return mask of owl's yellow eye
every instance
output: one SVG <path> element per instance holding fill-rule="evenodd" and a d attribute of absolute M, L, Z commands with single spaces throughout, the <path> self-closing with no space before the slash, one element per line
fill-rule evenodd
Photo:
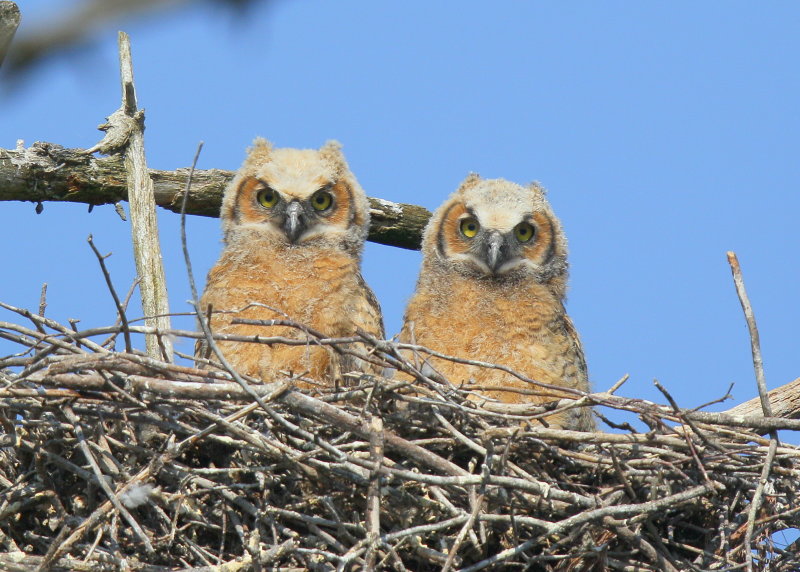
<path fill-rule="evenodd" d="M 517 225 L 514 229 L 514 234 L 519 242 L 524 243 L 528 242 L 532 239 L 535 234 L 535 230 L 533 226 L 528 223 L 524 222 Z"/>
<path fill-rule="evenodd" d="M 274 190 L 268 187 L 259 191 L 257 195 L 257 199 L 259 204 L 267 208 L 271 208 L 275 206 L 279 201 L 279 197 L 278 193 Z"/>
<path fill-rule="evenodd" d="M 460 226 L 460 230 L 463 235 L 468 238 L 472 238 L 476 236 L 480 227 L 480 225 L 476 219 L 472 218 L 466 218 L 461 221 Z"/>
<path fill-rule="evenodd" d="M 329 192 L 325 191 L 318 191 L 311 199 L 311 203 L 314 209 L 318 211 L 324 211 L 330 208 L 333 202 L 333 197 Z"/>

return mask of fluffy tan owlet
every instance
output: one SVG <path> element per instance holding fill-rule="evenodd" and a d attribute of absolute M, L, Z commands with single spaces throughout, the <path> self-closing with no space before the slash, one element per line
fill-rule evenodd
<path fill-rule="evenodd" d="M 567 280 L 567 246 L 561 227 L 539 186 L 523 187 L 502 179 L 485 180 L 471 174 L 433 215 L 425 230 L 422 247 L 423 262 L 416 290 L 407 307 L 400 339 L 427 347 L 447 355 L 504 365 L 534 380 L 561 387 L 590 390 L 581 344 L 563 305 Z M 503 371 L 462 364 L 431 357 L 427 363 L 452 383 L 505 403 L 541 403 L 557 400 L 559 393 L 519 379 Z M 590 411 L 585 407 L 550 415 L 546 422 L 555 427 L 589 430 L 594 426 Z"/>
<path fill-rule="evenodd" d="M 221 212 L 224 248 L 219 259 L 208 275 L 206 288 L 200 302 L 203 312 L 212 309 L 211 328 L 215 334 L 278 336 L 306 340 L 304 332 L 285 326 L 266 327 L 231 323 L 236 318 L 263 320 L 290 319 L 330 337 L 352 337 L 359 328 L 379 338 L 384 337 L 381 312 L 377 300 L 360 273 L 360 259 L 370 220 L 368 202 L 365 194 L 348 167 L 338 143 L 329 141 L 319 150 L 277 149 L 260 137 L 254 143 L 240 169 L 225 190 Z M 219 346 L 228 361 L 241 373 L 271 382 L 281 370 L 329 382 L 340 372 L 372 370 L 369 364 L 357 358 L 335 354 L 331 349 L 310 343 L 296 346 L 220 341 Z M 206 357 L 208 353 L 204 347 L 198 347 L 197 356 Z"/>

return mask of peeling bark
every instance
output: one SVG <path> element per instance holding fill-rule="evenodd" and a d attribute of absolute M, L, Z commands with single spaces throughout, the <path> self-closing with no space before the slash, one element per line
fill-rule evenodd
<path fill-rule="evenodd" d="M 0 201 L 28 201 L 36 203 L 51 201 L 63 201 L 95 205 L 112 204 L 127 199 L 126 175 L 122 159 L 118 156 L 96 157 L 80 149 L 69 149 L 53 143 L 38 142 L 27 148 L 21 145 L 16 149 L 0 149 Z M 426 209 L 416 205 L 398 203 L 370 197 L 372 221 L 368 241 L 413 250 L 420 249 L 422 230 L 432 214 Z M 223 191 L 234 173 L 224 169 L 195 170 L 186 213 L 218 218 Z M 171 171 L 149 169 L 153 184 L 156 204 L 173 212 L 179 212 L 183 192 L 188 174 L 188 167 Z"/>

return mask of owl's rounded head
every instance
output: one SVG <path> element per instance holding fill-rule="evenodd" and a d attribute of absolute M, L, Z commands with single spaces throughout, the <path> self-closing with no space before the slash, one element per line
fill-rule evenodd
<path fill-rule="evenodd" d="M 529 280 L 548 285 L 563 297 L 567 272 L 567 245 L 559 222 L 546 199 L 544 190 L 536 184 L 524 187 L 503 179 L 482 179 L 474 173 L 435 211 L 426 229 L 423 240 L 424 262 L 431 270 L 453 272 L 478 279 L 502 283 Z"/>
<path fill-rule="evenodd" d="M 359 256 L 368 231 L 370 222 L 368 201 L 364 192 L 349 169 L 338 142 L 329 141 L 318 150 L 283 148 L 276 149 L 264 139 L 257 138 L 236 175 L 225 190 L 221 212 L 224 241 L 228 244 L 235 240 L 267 242 L 276 246 L 292 247 L 321 246 L 339 248 Z"/>

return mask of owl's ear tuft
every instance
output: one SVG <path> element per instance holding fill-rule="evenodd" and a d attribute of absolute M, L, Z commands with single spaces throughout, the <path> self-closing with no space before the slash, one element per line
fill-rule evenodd
<path fill-rule="evenodd" d="M 328 140 L 319 150 L 319 156 L 327 163 L 331 166 L 335 178 L 337 178 L 342 176 L 349 172 L 349 167 L 342 151 L 342 144 L 335 140 Z"/>
<path fill-rule="evenodd" d="M 256 137 L 253 142 L 252 146 L 247 149 L 247 157 L 245 161 L 245 166 L 264 164 L 262 163 L 268 162 L 273 149 L 273 145 L 265 139 L 261 137 Z"/>
<path fill-rule="evenodd" d="M 259 151 L 267 152 L 267 153 L 272 151 L 273 147 L 272 143 L 262 137 L 258 136 L 253 141 L 252 147 L 248 148 L 247 152 L 250 154 Z"/>
<path fill-rule="evenodd" d="M 339 141 L 335 140 L 328 140 L 320 149 L 320 153 L 324 155 L 329 153 L 334 154 L 338 156 L 342 156 L 342 145 Z"/>
<path fill-rule="evenodd" d="M 328 140 L 319 150 L 319 155 L 325 160 L 331 163 L 347 169 L 347 163 L 342 151 L 342 144 L 335 140 Z"/>
<path fill-rule="evenodd" d="M 472 187 L 479 183 L 482 179 L 478 173 L 471 172 L 467 176 L 458 187 L 459 191 L 467 189 Z"/>
<path fill-rule="evenodd" d="M 547 190 L 539 181 L 533 181 L 526 186 L 533 192 L 541 194 L 543 196 L 547 196 Z"/>

